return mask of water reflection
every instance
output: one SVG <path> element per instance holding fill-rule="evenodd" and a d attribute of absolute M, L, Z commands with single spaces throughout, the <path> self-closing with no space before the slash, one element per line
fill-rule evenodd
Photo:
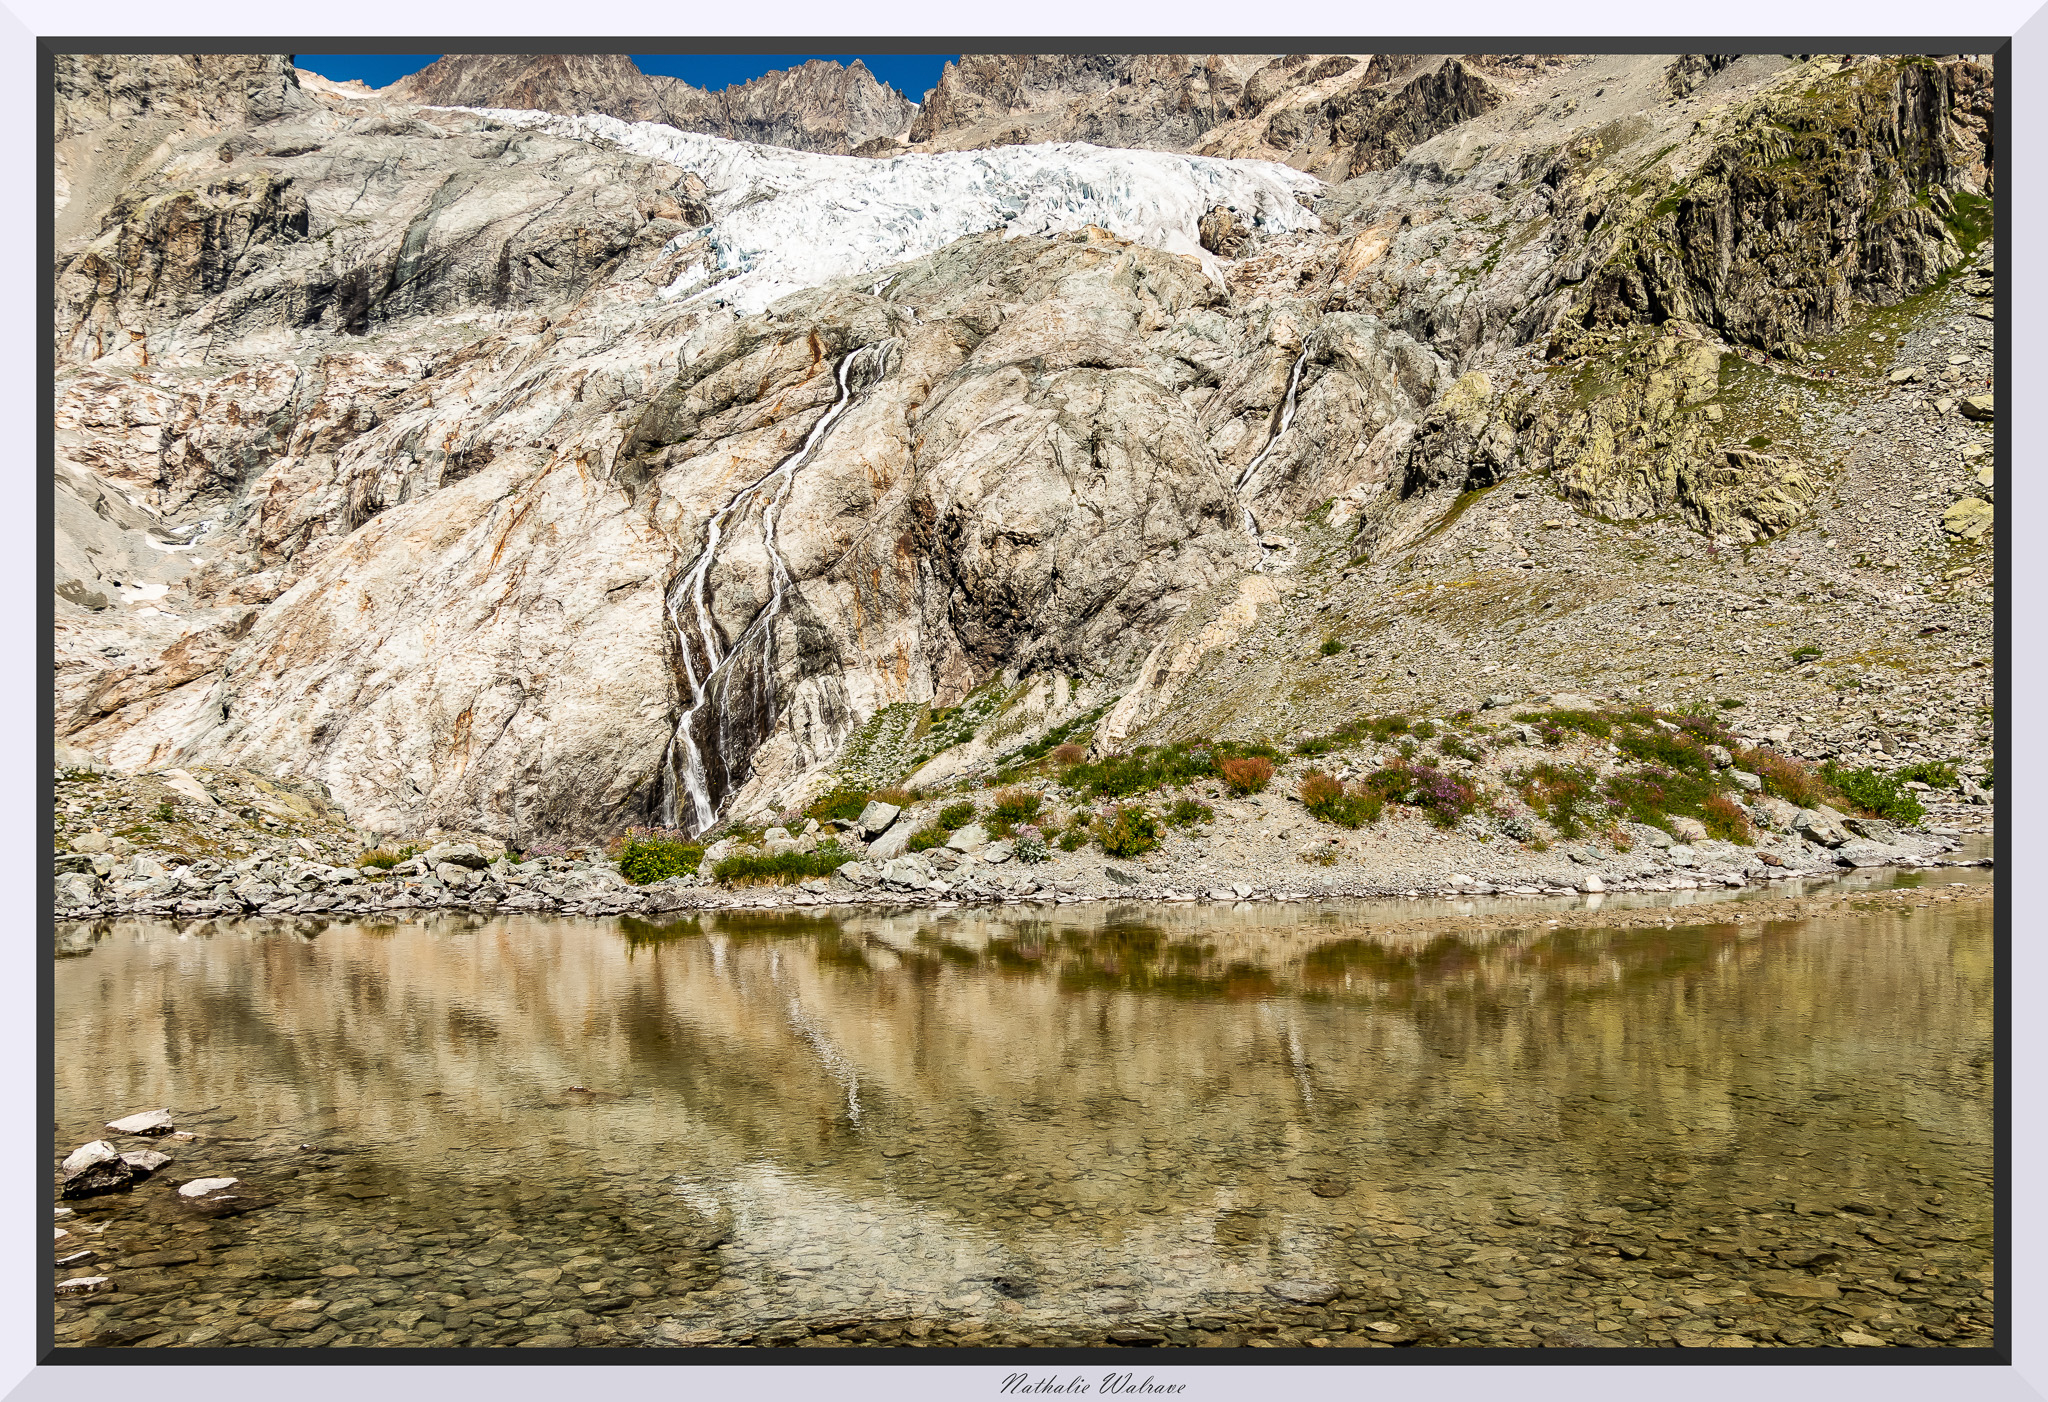
<path fill-rule="evenodd" d="M 235 1117 L 178 1149 L 173 1181 L 226 1167 L 277 1206 L 212 1224 L 197 1260 L 165 1268 L 182 1290 L 286 1301 L 309 1287 L 339 1316 L 320 1312 L 300 1337 L 323 1343 L 650 1342 L 769 1337 L 895 1323 L 953 1338 L 1094 1338 L 1113 1327 L 1236 1327 L 1275 1303 L 1274 1282 L 1325 1282 L 1392 1330 L 1419 1313 L 1448 1333 L 1526 1343 L 1549 1327 L 1601 1329 L 1622 1342 L 1728 1329 L 1796 1306 L 1743 1293 L 1781 1241 L 1848 1237 L 1849 1270 L 1943 1261 L 1950 1275 L 1988 1262 L 1990 932 L 1985 906 L 1712 924 L 1577 930 L 1544 911 L 1522 927 L 1451 931 L 1409 907 L 1073 908 L 873 915 L 694 915 L 661 922 L 461 917 L 380 924 L 115 922 L 65 931 L 59 947 L 94 950 L 57 966 L 59 1154 L 135 1108 L 208 1106 Z M 89 1204 L 88 1220 L 149 1250 L 183 1230 L 163 1186 Z M 158 1342 L 279 1342 L 247 1313 L 160 1315 Z M 1604 1303 L 1601 1287 L 1557 1277 L 1545 1253 L 1600 1253 L 1644 1268 Z M 1884 1214 L 1888 1243 L 1836 1221 L 1843 1202 Z M 89 1305 L 66 1306 L 76 1342 L 96 1338 Z M 380 1276 L 427 1302 L 375 1298 Z M 1716 1241 L 1753 1240 L 1752 1257 L 1712 1253 Z M 1918 1328 L 1910 1307 L 1871 1330 Z"/>

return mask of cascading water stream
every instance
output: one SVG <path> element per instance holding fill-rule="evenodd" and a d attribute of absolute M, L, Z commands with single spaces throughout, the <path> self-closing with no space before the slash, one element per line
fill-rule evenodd
<path fill-rule="evenodd" d="M 665 756 L 666 784 L 662 813 L 663 824 L 701 833 L 716 821 L 718 801 L 713 795 L 698 725 L 716 683 L 757 642 L 758 665 L 752 680 L 772 710 L 774 679 L 774 624 L 793 580 L 775 542 L 778 516 L 794 476 L 858 396 L 879 379 L 891 342 L 884 341 L 849 352 L 837 367 L 835 400 L 791 455 L 736 495 L 710 519 L 704 548 L 670 587 L 665 607 L 676 636 L 688 698 Z M 761 505 L 763 541 L 769 568 L 770 596 L 731 648 L 721 654 L 711 608 L 709 577 L 727 532 L 728 523 L 758 500 Z"/>
<path fill-rule="evenodd" d="M 1295 416 L 1298 390 L 1310 351 L 1309 345 L 1305 343 L 1292 368 L 1278 425 L 1266 444 L 1241 472 L 1234 485 L 1234 491 L 1240 497 L 1243 523 L 1248 534 L 1257 537 L 1260 533 L 1257 522 L 1247 502 L 1243 500 L 1250 489 L 1256 474 L 1287 432 Z"/>

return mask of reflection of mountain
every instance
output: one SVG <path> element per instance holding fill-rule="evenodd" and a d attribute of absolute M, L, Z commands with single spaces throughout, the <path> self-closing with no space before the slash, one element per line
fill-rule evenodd
<path fill-rule="evenodd" d="M 734 1223 L 725 1270 L 750 1285 L 719 1308 L 876 1309 L 891 1299 L 980 1310 L 990 1279 L 1029 1278 L 1046 1286 L 1018 1308 L 1045 1320 L 1088 1307 L 1075 1293 L 1092 1274 L 1142 1268 L 1148 1309 L 1253 1294 L 1274 1277 L 1359 1273 L 1350 1235 L 1481 1242 L 1635 1200 L 1690 1221 L 1783 1196 L 1778 1150 L 1814 1149 L 1801 1189 L 1892 1196 L 1899 1163 L 1981 1162 L 1988 1135 L 1982 1086 L 1965 1062 L 1988 1042 L 1988 932 L 1956 917 L 1639 931 L 1530 931 L 1484 940 L 1374 938 L 1316 911 L 1119 913 L 1099 910 L 863 919 L 697 918 L 673 928 L 534 920 L 462 920 L 377 930 L 335 925 L 309 940 L 253 922 L 193 939 L 127 924 L 58 968 L 58 1104 L 68 1122 L 139 1105 L 227 1105 L 249 1123 L 291 1134 L 323 1108 L 397 1181 L 435 1195 L 504 1171 L 593 1188 L 626 1165 L 641 1194 L 665 1179 L 701 1215 Z M 836 1262 L 826 1296 L 798 1290 L 813 1257 Z M 571 1085 L 620 1095 L 611 1103 L 560 1105 Z M 486 1168 L 467 1155 L 480 1143 L 506 1150 Z"/>

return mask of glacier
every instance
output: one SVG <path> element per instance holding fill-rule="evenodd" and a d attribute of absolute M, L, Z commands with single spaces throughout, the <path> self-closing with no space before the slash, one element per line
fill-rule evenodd
<path fill-rule="evenodd" d="M 661 294 L 666 299 L 710 297 L 746 316 L 793 292 L 882 269 L 931 253 L 965 236 L 1001 228 L 1014 235 L 1063 233 L 1095 225 L 1136 243 L 1199 259 L 1210 276 L 1220 280 L 1220 264 L 1199 244 L 1198 223 L 1210 208 L 1222 204 L 1265 233 L 1317 229 L 1319 218 L 1296 198 L 1322 191 L 1322 181 L 1279 163 L 1058 143 L 945 153 L 909 153 L 884 159 L 815 154 L 691 133 L 660 123 L 632 123 L 600 114 L 573 116 L 513 109 L 458 109 L 564 138 L 605 142 L 694 172 L 706 183 L 712 220 L 708 230 L 672 241 L 672 249 L 705 236 L 712 254 L 681 272 Z"/>

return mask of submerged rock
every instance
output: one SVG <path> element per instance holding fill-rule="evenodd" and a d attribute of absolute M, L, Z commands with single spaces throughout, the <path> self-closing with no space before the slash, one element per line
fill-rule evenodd
<path fill-rule="evenodd" d="M 107 1124 L 106 1128 L 120 1134 L 140 1136 L 153 1136 L 170 1134 L 176 1129 L 168 1109 L 159 1109 L 134 1114 Z"/>

